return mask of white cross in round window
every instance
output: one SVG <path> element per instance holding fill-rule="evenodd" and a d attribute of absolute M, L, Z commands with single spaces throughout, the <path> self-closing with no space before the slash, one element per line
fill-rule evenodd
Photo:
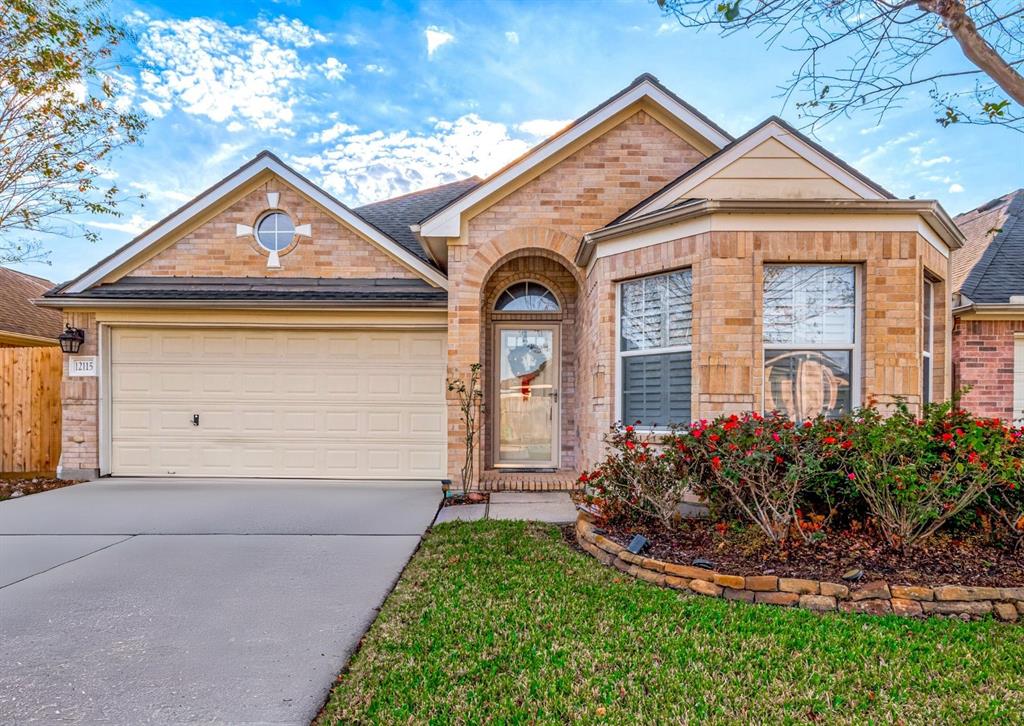
<path fill-rule="evenodd" d="M 270 252 L 280 252 L 292 244 L 295 236 L 295 227 L 289 216 L 282 212 L 270 212 L 261 218 L 256 226 L 255 235 L 260 246 Z"/>

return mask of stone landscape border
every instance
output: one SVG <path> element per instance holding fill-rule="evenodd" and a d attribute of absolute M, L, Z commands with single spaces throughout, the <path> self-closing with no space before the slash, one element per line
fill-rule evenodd
<path fill-rule="evenodd" d="M 599 533 L 587 514 L 580 512 L 575 525 L 576 539 L 581 547 L 600 561 L 638 579 L 657 585 L 702 595 L 740 601 L 802 608 L 820 612 L 850 612 L 880 615 L 891 614 L 912 617 L 939 616 L 969 619 L 991 614 L 1003 621 L 1013 623 L 1024 620 L 1024 587 L 976 587 L 944 585 L 934 587 L 891 585 L 883 581 L 870 582 L 852 590 L 844 584 L 769 575 L 745 576 L 724 574 L 696 567 L 666 562 L 634 554 Z"/>

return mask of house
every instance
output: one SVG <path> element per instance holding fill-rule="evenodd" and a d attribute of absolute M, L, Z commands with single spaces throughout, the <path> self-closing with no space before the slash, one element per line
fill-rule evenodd
<path fill-rule="evenodd" d="M 0 347 L 54 346 L 58 344 L 57 337 L 62 332 L 62 317 L 59 311 L 37 307 L 30 302 L 53 287 L 53 282 L 4 267 L 0 267 Z"/>
<path fill-rule="evenodd" d="M 970 387 L 963 399 L 964 406 L 977 415 L 1024 422 L 1024 189 L 1018 189 L 954 218 L 965 237 L 965 244 L 953 256 L 954 325 L 953 330 L 954 384 L 956 388 Z"/>
<path fill-rule="evenodd" d="M 656 427 L 743 409 L 781 408 L 798 417 L 846 410 L 868 400 L 911 402 L 951 395 L 949 257 L 963 242 L 959 229 L 936 201 L 899 200 L 776 117 L 736 139 L 650 76 L 645 75 L 487 179 L 469 179 L 352 210 L 266 151 L 86 272 L 46 294 L 41 304 L 62 309 L 68 322 L 86 334 L 80 354 L 97 357 L 96 377 L 67 377 L 64 388 L 64 466 L 76 475 L 208 475 L 457 480 L 465 455 L 465 437 L 456 400 L 444 382 L 482 363 L 483 411 L 477 456 L 480 485 L 492 487 L 563 487 L 602 455 L 602 435 L 615 420 L 637 421 Z"/>

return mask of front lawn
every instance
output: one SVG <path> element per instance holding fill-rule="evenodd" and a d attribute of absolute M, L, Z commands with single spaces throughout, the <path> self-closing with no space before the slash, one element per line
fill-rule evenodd
<path fill-rule="evenodd" d="M 936 723 L 941 721 L 1024 723 L 1024 629 L 990 621 L 970 623 L 814 613 L 687 596 L 632 580 L 568 547 L 555 527 L 518 522 L 486 521 L 440 525 L 429 532 L 329 699 L 320 723 L 557 723 L 569 721 L 623 723 L 791 721 Z"/>

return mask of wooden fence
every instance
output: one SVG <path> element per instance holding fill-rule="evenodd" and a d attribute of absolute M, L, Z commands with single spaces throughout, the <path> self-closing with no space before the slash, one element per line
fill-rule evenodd
<path fill-rule="evenodd" d="M 0 348 L 0 474 L 37 473 L 53 473 L 57 467 L 61 450 L 61 402 L 62 354 L 59 346 Z"/>

